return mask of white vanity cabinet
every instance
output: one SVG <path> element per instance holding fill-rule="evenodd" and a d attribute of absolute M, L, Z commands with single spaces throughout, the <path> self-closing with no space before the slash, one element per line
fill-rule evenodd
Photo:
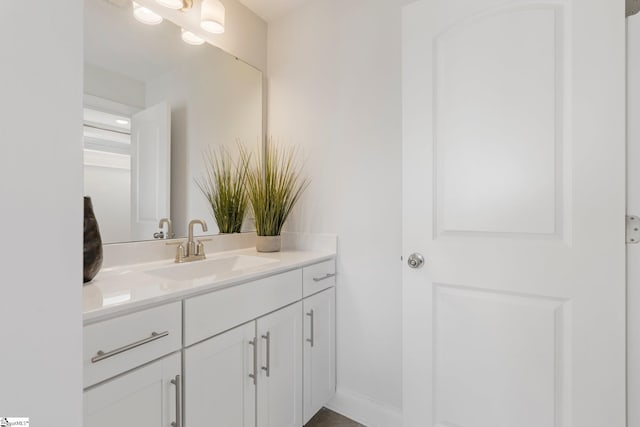
<path fill-rule="evenodd" d="M 214 419 L 226 427 L 302 427 L 302 270 L 298 269 L 185 300 L 184 328 L 186 349 L 185 354 L 185 426 L 199 427 Z"/>
<path fill-rule="evenodd" d="M 216 425 L 233 427 L 302 427 L 302 348 L 300 344 L 302 337 L 302 303 L 298 302 L 268 315 L 197 344 L 185 350 L 185 376 L 184 380 L 185 394 L 185 426 L 199 426 L 208 425 L 214 420 Z"/>
<path fill-rule="evenodd" d="M 152 427 L 169 426 L 175 421 L 179 427 L 181 416 L 181 358 L 182 330 L 181 323 L 182 313 L 180 301 L 88 325 L 83 328 L 84 365 L 83 374 L 85 387 L 83 417 L 85 427 L 98 427 L 118 425 L 134 425 L 138 427 Z"/>
<path fill-rule="evenodd" d="M 217 425 L 229 427 L 255 427 L 255 414 L 256 382 L 251 376 L 257 369 L 257 349 L 254 350 L 256 333 L 255 322 L 251 322 L 195 345 L 184 351 L 185 426 L 198 426 Z"/>
<path fill-rule="evenodd" d="M 89 427 L 128 425 L 147 427 L 198 427 L 210 425 L 229 427 L 301 427 L 324 405 L 331 399 L 335 391 L 335 261 L 330 259 L 249 281 L 232 284 L 205 292 L 184 294 L 174 302 L 84 325 L 84 426 Z"/>
<path fill-rule="evenodd" d="M 304 313 L 304 342 L 303 346 L 304 388 L 303 420 L 305 424 L 334 396 L 336 384 L 335 357 L 335 288 L 331 287 L 314 295 L 304 299 L 303 303 Z"/>
<path fill-rule="evenodd" d="M 99 322 L 84 326 L 83 331 L 83 383 L 86 388 L 139 366 L 181 349 L 182 345 L 182 311 L 180 302 L 172 303 Z"/>
<path fill-rule="evenodd" d="M 257 386 L 257 427 L 302 427 L 303 378 L 302 355 L 302 303 L 298 302 L 257 320 L 258 353 L 259 367 Z"/>
<path fill-rule="evenodd" d="M 330 260 L 307 266 L 303 268 L 303 296 L 307 297 L 321 291 L 335 286 L 335 279 L 336 275 L 335 264 L 335 260 Z"/>
<path fill-rule="evenodd" d="M 179 353 L 162 358 L 157 361 L 139 368 L 89 389 L 84 392 L 83 427 L 105 427 L 120 426 L 153 427 L 170 426 L 181 418 L 180 408 L 181 366 Z"/>

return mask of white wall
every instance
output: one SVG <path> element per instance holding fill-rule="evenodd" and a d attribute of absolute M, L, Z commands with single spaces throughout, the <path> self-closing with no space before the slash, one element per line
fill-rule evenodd
<path fill-rule="evenodd" d="M 95 96 L 122 104 L 135 107 L 142 109 L 145 107 L 145 87 L 144 83 L 116 73 L 90 63 L 84 62 L 84 93 Z"/>
<path fill-rule="evenodd" d="M 131 170 L 123 168 L 84 164 L 84 195 L 91 197 L 95 215 L 98 223 L 103 244 L 125 242 L 132 241 L 131 224 Z"/>
<path fill-rule="evenodd" d="M 172 112 L 171 147 L 172 170 L 171 175 L 171 215 L 176 236 L 186 236 L 188 221 L 195 218 L 205 219 L 209 227 L 208 234 L 217 233 L 217 227 L 207 202 L 195 182 L 194 178 L 205 176 L 203 154 L 209 147 L 224 146 L 234 153 L 237 139 L 249 147 L 255 147 L 262 136 L 262 74 L 254 68 L 218 49 L 201 45 L 202 53 L 192 57 L 178 68 L 158 79 L 147 84 L 147 106 L 166 100 L 170 103 Z M 196 228 L 196 234 L 200 234 L 200 229 Z"/>
<path fill-rule="evenodd" d="M 301 145 L 309 157 L 304 170 L 313 179 L 302 205 L 288 226 L 291 231 L 336 232 L 339 236 L 337 332 L 338 394 L 332 407 L 371 427 L 400 425 L 402 398 L 401 334 L 401 242 L 402 238 L 401 175 L 401 0 L 324 0 L 312 2 L 269 25 L 268 46 L 269 112 L 269 133 L 283 142 Z"/>
<path fill-rule="evenodd" d="M 3 65 L 0 69 L 0 79 L 3 83 L 0 107 L 0 214 L 3 244 L 0 249 L 0 391 L 0 416 L 31 417 L 31 425 L 48 425 L 81 426 L 82 364 L 81 360 L 82 214 L 82 159 L 81 155 L 82 89 L 82 0 L 71 0 L 64 2 L 0 1 L 0 49 Z"/>

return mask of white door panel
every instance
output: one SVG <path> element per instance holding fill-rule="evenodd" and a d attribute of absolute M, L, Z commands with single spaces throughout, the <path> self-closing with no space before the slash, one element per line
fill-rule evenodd
<path fill-rule="evenodd" d="M 131 125 L 131 186 L 132 240 L 153 240 L 153 234 L 158 231 L 158 223 L 161 218 L 170 218 L 170 170 L 171 112 L 168 103 L 164 102 L 153 106 L 133 115 Z"/>
<path fill-rule="evenodd" d="M 556 371 L 556 366 L 561 364 L 566 344 L 562 338 L 563 326 L 567 320 L 567 310 L 562 300 L 549 299 L 475 290 L 444 285 L 434 285 L 434 361 L 435 409 L 439 420 L 455 420 L 458 426 L 505 426 L 530 427 L 555 426 L 555 405 L 563 403 L 561 386 L 567 381 L 567 372 Z"/>
<path fill-rule="evenodd" d="M 434 94 L 435 110 L 434 135 L 437 229 L 439 234 L 451 232 L 525 233 L 551 235 L 556 234 L 556 217 L 561 220 L 556 204 L 556 192 L 561 190 L 561 176 L 556 176 L 556 153 L 561 150 L 563 139 L 561 117 L 556 116 L 556 107 L 562 108 L 563 87 L 555 88 L 557 76 L 562 84 L 563 57 L 556 58 L 556 50 L 563 49 L 562 25 L 556 30 L 557 8 L 535 6 L 494 11 L 459 22 L 434 37 Z M 504 58 L 508 58 L 510 66 L 504 67 Z"/>
<path fill-rule="evenodd" d="M 624 24 L 624 2 L 615 0 L 542 1 L 454 0 L 421 0 L 403 10 L 404 222 L 404 255 L 420 251 L 427 261 L 421 270 L 404 269 L 404 426 L 473 427 L 592 427 L 624 425 L 624 63 L 621 47 Z"/>

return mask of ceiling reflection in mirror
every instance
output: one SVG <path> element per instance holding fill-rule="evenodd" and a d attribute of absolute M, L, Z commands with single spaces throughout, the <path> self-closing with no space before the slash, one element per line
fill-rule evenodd
<path fill-rule="evenodd" d="M 194 180 L 206 174 L 203 155 L 208 149 L 224 146 L 236 154 L 238 141 L 249 147 L 257 147 L 262 135 L 262 75 L 260 71 L 210 44 L 190 45 L 182 41 L 180 28 L 166 19 L 159 25 L 144 25 L 134 19 L 131 2 L 103 0 L 85 0 L 84 19 L 84 195 L 91 197 L 104 244 L 110 243 L 186 237 L 188 221 L 195 218 L 206 220 L 210 234 L 218 232 L 210 208 Z M 160 225 L 162 218 L 171 219 L 172 237 L 166 224 Z"/>

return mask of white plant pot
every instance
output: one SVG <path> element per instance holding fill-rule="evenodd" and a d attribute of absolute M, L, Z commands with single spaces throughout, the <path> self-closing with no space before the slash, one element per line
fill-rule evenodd
<path fill-rule="evenodd" d="M 281 249 L 281 236 L 280 235 L 276 236 L 257 236 L 256 241 L 256 250 L 259 252 L 279 252 Z"/>

